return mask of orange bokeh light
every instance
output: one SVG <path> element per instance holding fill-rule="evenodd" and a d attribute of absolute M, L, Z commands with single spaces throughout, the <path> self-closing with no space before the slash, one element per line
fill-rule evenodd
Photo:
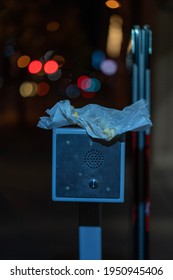
<path fill-rule="evenodd" d="M 52 21 L 48 23 L 46 27 L 48 31 L 53 32 L 59 29 L 60 25 L 57 21 Z"/>
<path fill-rule="evenodd" d="M 112 9 L 119 8 L 121 6 L 119 2 L 115 0 L 109 0 L 105 2 L 106 6 Z"/>
<path fill-rule="evenodd" d="M 23 55 L 19 57 L 17 61 L 17 64 L 19 68 L 24 68 L 28 66 L 30 62 L 30 57 L 26 55 Z"/>

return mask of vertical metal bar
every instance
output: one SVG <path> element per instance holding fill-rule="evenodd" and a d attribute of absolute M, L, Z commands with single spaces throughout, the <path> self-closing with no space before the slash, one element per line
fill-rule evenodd
<path fill-rule="evenodd" d="M 150 56 L 152 53 L 152 32 L 149 26 L 145 25 L 144 27 L 145 37 L 145 98 L 148 104 L 148 108 L 149 114 L 151 111 L 151 101 L 150 83 Z M 150 128 L 145 132 L 148 134 L 150 134 Z"/>
<path fill-rule="evenodd" d="M 144 254 L 145 240 L 145 194 L 144 196 L 145 188 L 144 167 L 144 147 L 145 135 L 143 131 L 139 132 L 138 133 L 138 259 L 143 259 L 145 258 Z M 144 30 L 142 29 L 140 30 L 139 51 L 139 99 L 143 98 L 144 100 L 145 96 L 145 57 L 144 50 L 145 42 Z"/>
<path fill-rule="evenodd" d="M 143 141 L 143 135 L 138 132 L 133 132 L 133 142 L 134 164 L 134 193 L 135 197 L 134 206 L 135 210 L 134 231 L 134 252 L 135 258 L 140 259 L 142 258 L 143 252 L 143 207 L 142 203 L 143 193 L 142 194 L 143 188 L 142 186 L 143 182 L 143 173 L 142 175 L 143 165 L 142 151 Z M 133 52 L 134 50 L 133 58 L 134 56 L 133 79 L 133 102 L 137 101 L 143 97 L 143 74 L 141 70 L 143 65 L 142 56 L 142 44 L 141 29 L 139 26 L 135 26 L 134 29 L 133 45 L 134 47 Z"/>
<path fill-rule="evenodd" d="M 102 258 L 102 239 L 101 218 L 101 204 L 99 203 L 80 203 L 79 206 L 79 259 L 82 260 L 101 260 Z"/>
<path fill-rule="evenodd" d="M 132 75 L 133 91 L 132 102 L 135 103 L 139 98 L 139 77 L 138 79 L 139 71 L 139 44 L 140 28 L 139 26 L 135 26 L 132 30 L 132 45 L 133 63 L 133 77 Z"/>
<path fill-rule="evenodd" d="M 147 216 L 149 212 L 149 190 L 148 161 L 148 135 L 149 131 L 145 132 L 132 133 L 132 138 L 134 158 L 134 207 L 135 211 L 134 218 L 134 239 L 135 237 L 134 246 L 134 250 L 135 258 L 140 259 L 146 259 L 146 254 L 148 245 L 147 238 L 148 222 L 146 227 L 146 221 L 148 221 L 148 216 L 146 217 L 147 212 Z M 150 108 L 150 80 L 149 59 L 149 55 L 151 52 L 151 32 L 148 26 L 144 26 L 144 28 L 140 28 L 139 26 L 134 26 L 132 33 L 132 43 L 133 47 L 132 50 L 134 59 L 133 64 L 133 95 L 132 99 L 133 103 L 142 98 L 146 99 Z"/>
<path fill-rule="evenodd" d="M 134 258 L 136 259 L 138 255 L 138 203 L 138 133 L 136 132 L 132 132 L 132 139 L 133 159 L 133 172 L 134 188 L 134 192 L 133 213 L 133 240 Z M 139 26 L 135 26 L 132 30 L 132 44 L 133 64 L 132 87 L 132 102 L 135 103 L 139 98 L 139 48 L 140 32 L 140 28 Z"/>
<path fill-rule="evenodd" d="M 101 260 L 101 227 L 97 226 L 80 226 L 79 229 L 79 259 L 82 260 Z"/>
<path fill-rule="evenodd" d="M 147 129 L 145 133 L 145 172 L 144 170 L 145 178 L 145 245 L 146 243 L 145 250 L 145 258 L 148 258 L 149 254 L 149 236 L 150 208 L 150 182 L 149 169 L 149 165 L 150 157 L 149 159 L 150 149 L 150 129 Z M 151 110 L 150 105 L 150 77 L 150 56 L 152 53 L 152 33 L 150 27 L 146 25 L 145 27 L 144 25 L 145 39 L 145 98 L 148 104 L 148 105 L 149 114 Z"/>

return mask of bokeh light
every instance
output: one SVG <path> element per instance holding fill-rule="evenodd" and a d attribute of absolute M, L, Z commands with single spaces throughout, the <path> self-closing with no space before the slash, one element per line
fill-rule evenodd
<path fill-rule="evenodd" d="M 48 61 L 48 60 L 52 59 L 53 55 L 55 54 L 55 50 L 50 50 L 46 52 L 43 57 L 44 61 Z"/>
<path fill-rule="evenodd" d="M 32 74 L 36 74 L 40 72 L 42 68 L 42 62 L 38 60 L 33 60 L 35 61 L 31 61 L 28 66 L 28 71 Z"/>
<path fill-rule="evenodd" d="M 55 72 L 56 73 L 50 74 L 47 75 L 49 80 L 54 81 L 55 81 L 61 78 L 62 74 L 62 70 L 61 69 L 57 69 L 59 70 Z"/>
<path fill-rule="evenodd" d="M 105 2 L 106 6 L 112 9 L 115 9 L 120 7 L 121 6 L 119 2 L 115 0 L 109 0 Z"/>
<path fill-rule="evenodd" d="M 27 55 L 23 55 L 19 57 L 17 61 L 17 64 L 19 68 L 24 68 L 28 66 L 30 62 L 30 57 Z"/>
<path fill-rule="evenodd" d="M 47 95 L 50 89 L 50 87 L 48 83 L 46 82 L 39 82 L 37 85 L 37 89 L 36 93 L 40 96 L 44 96 Z"/>
<path fill-rule="evenodd" d="M 98 70 L 100 70 L 100 65 L 106 58 L 106 57 L 105 53 L 101 50 L 97 50 L 93 52 L 91 57 L 91 61 L 92 67 Z"/>
<path fill-rule="evenodd" d="M 9 44 L 10 45 L 5 46 L 4 53 L 5 56 L 9 57 L 13 55 L 15 53 L 14 46 Z"/>
<path fill-rule="evenodd" d="M 66 91 L 67 96 L 71 98 L 78 98 L 76 97 L 80 96 L 80 90 L 76 84 L 71 84 L 67 86 Z"/>
<path fill-rule="evenodd" d="M 56 21 L 52 21 L 48 23 L 46 27 L 46 29 L 50 32 L 54 32 L 58 30 L 60 26 L 60 24 Z"/>
<path fill-rule="evenodd" d="M 20 86 L 19 91 L 21 96 L 25 98 L 27 97 L 31 97 L 36 95 L 37 88 L 37 84 L 34 82 L 27 81 L 23 82 Z"/>
<path fill-rule="evenodd" d="M 91 91 L 89 90 L 92 84 L 92 82 L 91 78 L 87 77 L 83 79 L 82 80 L 80 86 L 81 89 L 85 91 Z"/>
<path fill-rule="evenodd" d="M 80 76 L 77 81 L 77 84 L 80 89 L 86 92 L 96 92 L 100 90 L 101 86 L 101 85 L 100 81 L 96 78 L 91 78 L 87 76 Z"/>
<path fill-rule="evenodd" d="M 58 69 L 58 63 L 57 62 L 53 60 L 51 60 L 47 61 L 44 65 L 44 70 L 46 74 L 51 74 L 55 73 Z"/>
<path fill-rule="evenodd" d="M 101 86 L 101 85 L 100 81 L 96 78 L 91 78 L 91 82 L 92 82 L 90 87 L 87 91 L 86 89 L 87 93 L 88 91 L 93 92 L 98 92 L 100 90 Z"/>
<path fill-rule="evenodd" d="M 110 22 L 108 32 L 107 42 L 106 47 L 107 55 L 108 53 L 109 57 L 116 58 L 120 55 L 120 52 L 122 44 L 123 37 L 123 33 L 122 29 L 123 21 L 122 17 L 118 15 L 112 15 L 110 18 Z"/>
<path fill-rule="evenodd" d="M 108 59 L 104 60 L 101 64 L 101 69 L 102 73 L 105 73 L 103 74 L 110 76 L 108 75 L 112 75 L 116 73 L 118 68 L 118 66 L 116 62 L 114 60 L 110 59 Z"/>
<path fill-rule="evenodd" d="M 65 62 L 65 58 L 61 55 L 54 55 L 52 58 L 52 60 L 56 61 L 58 64 L 59 68 L 63 66 Z"/>
<path fill-rule="evenodd" d="M 132 50 L 132 39 L 130 39 L 127 47 L 127 53 L 130 53 Z"/>
<path fill-rule="evenodd" d="M 80 76 L 77 80 L 77 85 L 80 89 L 85 90 L 86 90 L 90 87 L 92 83 L 90 78 L 88 76 L 84 75 L 82 76 Z"/>

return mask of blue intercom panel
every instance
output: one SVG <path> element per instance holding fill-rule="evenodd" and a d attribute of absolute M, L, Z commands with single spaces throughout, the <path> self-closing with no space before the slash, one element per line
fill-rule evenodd
<path fill-rule="evenodd" d="M 52 162 L 52 199 L 55 201 L 84 202 L 124 202 L 124 186 L 125 164 L 125 136 L 123 135 L 109 142 L 108 141 L 98 140 L 89 137 L 84 129 L 76 127 L 65 127 L 53 129 Z"/>

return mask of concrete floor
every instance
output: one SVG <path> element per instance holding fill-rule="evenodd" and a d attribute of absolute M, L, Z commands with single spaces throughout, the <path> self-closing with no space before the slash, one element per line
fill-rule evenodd
<path fill-rule="evenodd" d="M 32 127 L 23 129 L 17 128 L 1 129 L 0 148 L 0 247 L 0 259 L 78 259 L 78 205 L 75 203 L 59 203 L 51 201 L 51 131 L 47 131 Z M 173 259 L 173 206 L 172 202 L 173 194 L 172 172 L 163 170 L 152 170 L 151 175 L 151 223 L 149 255 L 149 259 Z M 103 235 L 102 239 L 103 259 L 133 259 L 133 252 L 132 237 L 133 233 L 132 224 L 132 195 L 131 172 L 131 161 L 127 157 L 126 172 L 126 201 L 122 204 L 106 204 L 102 206 L 102 229 Z"/>

